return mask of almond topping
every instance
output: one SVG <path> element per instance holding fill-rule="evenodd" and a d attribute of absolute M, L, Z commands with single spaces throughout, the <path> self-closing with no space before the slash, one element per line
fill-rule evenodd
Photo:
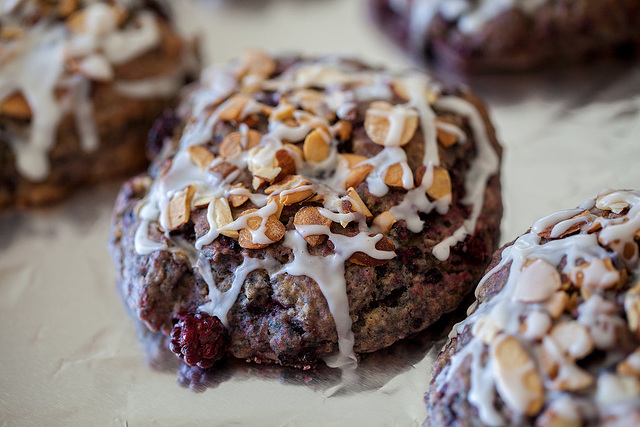
<path fill-rule="evenodd" d="M 197 199 L 193 200 L 192 205 L 196 208 L 203 208 L 208 206 L 215 198 L 215 197 L 210 195 L 208 196 L 200 197 Z"/>
<path fill-rule="evenodd" d="M 640 348 L 638 348 L 621 362 L 617 366 L 616 370 L 618 374 L 627 375 L 640 376 Z"/>
<path fill-rule="evenodd" d="M 195 192 L 195 185 L 189 185 L 189 186 L 178 192 L 172 197 L 167 207 L 167 213 L 169 229 L 168 231 L 176 230 L 186 223 L 190 219 L 191 202 Z"/>
<path fill-rule="evenodd" d="M 583 424 L 576 412 L 576 418 L 572 417 L 574 409 L 571 409 L 569 413 L 567 410 L 560 409 L 560 411 L 555 411 L 553 408 L 549 407 L 536 419 L 534 426 L 537 427 L 581 427 Z M 565 400 L 556 402 L 559 402 L 565 405 Z"/>
<path fill-rule="evenodd" d="M 383 101 L 372 102 L 366 112 L 365 123 L 365 130 L 370 139 L 377 144 L 385 146 L 402 146 L 408 143 L 413 137 L 417 129 L 418 123 L 418 114 L 414 109 L 401 105 L 397 105 L 393 106 L 387 102 Z"/>
<path fill-rule="evenodd" d="M 368 160 L 368 158 L 364 156 L 355 154 L 347 153 L 343 153 L 338 155 L 340 159 L 344 159 L 347 161 L 348 165 L 349 168 L 353 168 L 355 166 L 360 163 Z"/>
<path fill-rule="evenodd" d="M 489 345 L 493 342 L 497 335 L 500 333 L 501 329 L 490 316 L 484 315 L 479 318 L 473 325 L 472 330 L 472 334 L 486 344 Z"/>
<path fill-rule="evenodd" d="M 262 225 L 263 219 L 259 216 L 253 216 L 247 219 L 247 228 L 243 228 L 239 230 L 239 237 L 238 242 L 240 246 L 246 249 L 261 249 L 267 247 L 270 243 L 254 243 L 252 234 L 250 230 L 257 231 L 262 227 L 264 227 L 264 234 L 266 238 L 272 241 L 271 243 L 281 240 L 285 234 L 286 230 L 282 223 L 272 215 L 266 219 L 264 226 Z M 258 211 L 255 209 L 249 209 L 241 214 L 241 216 L 248 215 Z"/>
<path fill-rule="evenodd" d="M 314 190 L 311 186 L 300 185 L 292 189 L 286 190 L 280 193 L 280 201 L 286 206 L 292 205 L 303 201 L 310 198 L 316 194 Z"/>
<path fill-rule="evenodd" d="M 532 311 L 526 317 L 520 329 L 520 331 L 525 338 L 529 340 L 541 340 L 548 332 L 551 329 L 552 323 L 551 317 L 547 313 L 540 311 Z"/>
<path fill-rule="evenodd" d="M 294 120 L 295 106 L 289 102 L 286 98 L 282 97 L 278 105 L 272 111 L 269 118 L 270 121 L 279 121 Z M 295 123 L 292 125 L 295 126 Z"/>
<path fill-rule="evenodd" d="M 332 132 L 336 137 L 340 141 L 344 142 L 350 140 L 352 135 L 353 128 L 351 122 L 344 120 L 339 120 L 336 124 L 332 126 Z"/>
<path fill-rule="evenodd" d="M 350 187 L 347 191 L 345 195 L 342 199 L 342 213 L 348 213 L 350 212 L 362 214 L 366 218 L 367 222 L 374 218 L 372 214 L 360 197 L 354 188 Z"/>
<path fill-rule="evenodd" d="M 559 348 L 574 361 L 584 358 L 594 350 L 594 343 L 587 327 L 582 324 L 575 321 L 565 321 L 557 324 L 553 327 L 550 333 L 550 337 L 553 338 Z"/>
<path fill-rule="evenodd" d="M 405 82 L 401 79 L 394 79 L 391 84 L 392 90 L 401 98 L 405 101 L 410 101 L 412 97 L 410 96 L 409 91 Z M 425 98 L 429 104 L 433 104 L 438 98 L 438 94 L 432 91 L 427 88 L 425 92 Z"/>
<path fill-rule="evenodd" d="M 14 93 L 14 94 L 6 98 L 0 102 L 0 113 L 14 118 L 23 119 L 30 119 L 32 116 L 32 112 L 24 96 L 20 93 Z"/>
<path fill-rule="evenodd" d="M 634 333 L 637 338 L 640 339 L 640 282 L 638 282 L 630 289 L 627 292 L 624 299 L 624 306 L 629 330 Z"/>
<path fill-rule="evenodd" d="M 390 259 L 380 259 L 374 258 L 363 252 L 355 252 L 348 260 L 353 263 L 359 265 L 370 267 L 374 267 L 382 265 L 388 263 Z M 385 237 L 384 237 L 375 244 L 375 249 L 382 251 L 386 251 L 391 252 L 395 251 L 395 246 L 391 240 Z M 376 235 L 370 235 L 370 237 L 374 237 Z"/>
<path fill-rule="evenodd" d="M 213 218 L 218 229 L 220 229 L 234 221 L 233 219 L 229 204 L 226 198 L 217 198 L 211 203 L 214 203 Z M 222 230 L 218 233 L 233 238 L 238 238 L 239 234 L 237 230 Z"/>
<path fill-rule="evenodd" d="M 399 188 L 404 188 L 403 179 L 404 173 L 404 169 L 401 163 L 395 163 L 387 168 L 384 174 L 384 182 L 389 186 Z M 413 184 L 413 176 L 411 176 L 411 184 Z"/>
<path fill-rule="evenodd" d="M 57 11 L 58 15 L 62 18 L 65 18 L 78 9 L 79 4 L 78 0 L 61 0 L 58 2 Z"/>
<path fill-rule="evenodd" d="M 547 311 L 553 319 L 559 318 L 564 311 L 567 306 L 569 299 L 569 297 L 567 293 L 563 291 L 555 292 L 546 302 L 546 307 Z"/>
<path fill-rule="evenodd" d="M 391 228 L 396 221 L 395 217 L 388 211 L 384 211 L 378 215 L 373 219 L 373 225 L 377 227 L 381 234 L 389 234 Z"/>
<path fill-rule="evenodd" d="M 287 190 L 303 185 L 308 185 L 311 183 L 300 175 L 290 175 L 281 180 L 277 183 L 271 185 L 265 189 L 265 193 L 268 194 L 278 193 Z"/>
<path fill-rule="evenodd" d="M 215 162 L 215 164 L 209 168 L 211 172 L 219 174 L 223 179 L 228 177 L 232 173 L 238 170 L 238 167 L 231 163 L 225 161 Z"/>
<path fill-rule="evenodd" d="M 344 183 L 345 188 L 353 187 L 354 188 L 358 186 L 361 182 L 365 180 L 368 175 L 374 170 L 374 166 L 370 164 L 365 164 L 360 166 L 353 168 L 345 180 L 345 185 Z"/>
<path fill-rule="evenodd" d="M 276 151 L 275 156 L 275 163 L 277 167 L 281 169 L 279 175 L 275 181 L 278 181 L 286 176 L 291 175 L 295 175 L 296 171 L 296 160 L 287 148 L 283 148 Z"/>
<path fill-rule="evenodd" d="M 318 128 L 309 133 L 305 139 L 303 146 L 304 160 L 318 163 L 323 161 L 329 156 L 331 148 L 330 141 L 330 137 L 325 129 L 321 128 Z"/>
<path fill-rule="evenodd" d="M 619 271 L 614 267 L 610 258 L 598 259 L 590 263 L 585 263 L 573 269 L 569 272 L 569 278 L 576 287 L 580 288 L 582 297 L 586 300 L 592 295 L 595 290 L 605 290 L 613 287 L 620 283 L 621 275 Z"/>
<path fill-rule="evenodd" d="M 332 224 L 332 220 L 322 215 L 316 207 L 309 206 L 301 209 L 295 214 L 294 223 L 299 232 L 299 226 L 308 225 L 319 225 L 328 227 Z M 322 244 L 326 238 L 326 235 L 319 234 L 321 235 L 309 235 L 303 238 L 313 247 Z"/>
<path fill-rule="evenodd" d="M 234 132 L 227 135 L 223 140 L 220 145 L 219 151 L 221 156 L 225 158 L 233 157 L 239 155 L 243 150 L 242 143 L 243 135 L 239 132 Z"/>
<path fill-rule="evenodd" d="M 199 145 L 200 146 L 192 146 L 188 148 L 188 152 L 192 163 L 198 166 L 203 170 L 208 168 L 215 159 L 215 156 L 207 149 L 203 146 Z"/>
<path fill-rule="evenodd" d="M 433 200 L 438 200 L 444 197 L 452 194 L 452 190 L 451 181 L 448 171 L 446 169 L 436 166 L 433 170 L 433 180 L 431 186 L 425 191 Z"/>
<path fill-rule="evenodd" d="M 527 303 L 540 302 L 548 300 L 554 293 L 560 289 L 561 283 L 560 275 L 554 266 L 542 259 L 536 259 L 523 268 L 517 280 L 514 292 L 514 299 Z"/>
<path fill-rule="evenodd" d="M 234 121 L 238 121 L 245 107 L 253 98 L 243 94 L 236 94 L 224 103 L 226 104 L 222 110 L 218 112 L 218 116 L 219 120 Z"/>
<path fill-rule="evenodd" d="M 491 356 L 495 362 L 496 372 L 496 387 L 502 398 L 509 407 L 520 413 L 530 416 L 536 415 L 541 409 L 544 403 L 545 397 L 543 385 L 533 360 L 514 336 L 505 336 L 493 342 L 490 349 Z"/>
<path fill-rule="evenodd" d="M 11 40 L 15 39 L 19 37 L 23 34 L 23 30 L 20 26 L 16 25 L 5 25 L 0 28 L 0 39 Z"/>
<path fill-rule="evenodd" d="M 230 203 L 233 208 L 238 207 L 245 203 L 245 202 L 249 200 L 249 197 L 245 195 L 235 194 L 229 194 L 228 198 Z M 242 183 L 237 183 L 231 187 L 232 189 L 245 188 Z"/>
<path fill-rule="evenodd" d="M 253 170 L 253 175 L 257 178 L 261 179 L 264 182 L 273 182 L 280 173 L 282 168 L 276 167 L 265 166 L 267 167 L 262 167 L 254 171 Z"/>
<path fill-rule="evenodd" d="M 273 59 L 263 51 L 255 49 L 248 49 L 242 55 L 241 60 L 244 66 L 246 73 L 252 75 L 256 75 L 267 78 L 275 72 L 276 68 L 276 61 Z"/>
<path fill-rule="evenodd" d="M 458 141 L 458 137 L 456 134 L 447 132 L 446 130 L 439 126 L 437 126 L 438 123 L 444 123 L 444 124 L 456 126 L 454 122 L 450 119 L 441 117 L 435 119 L 437 129 L 437 135 L 438 141 L 444 148 L 448 148 L 454 145 Z"/>

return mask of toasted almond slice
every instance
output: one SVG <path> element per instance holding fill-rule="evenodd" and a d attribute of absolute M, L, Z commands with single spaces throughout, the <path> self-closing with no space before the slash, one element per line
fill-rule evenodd
<path fill-rule="evenodd" d="M 536 259 L 521 270 L 517 280 L 513 296 L 516 300 L 528 303 L 539 302 L 545 301 L 552 297 L 556 291 L 560 290 L 561 282 L 560 274 L 554 266 L 542 259 Z"/>
<path fill-rule="evenodd" d="M 223 179 L 228 177 L 233 172 L 238 170 L 238 167 L 231 163 L 224 161 L 219 161 L 214 163 L 209 169 L 211 172 L 219 174 Z"/>
<path fill-rule="evenodd" d="M 57 8 L 57 13 L 59 17 L 64 18 L 68 17 L 69 15 L 77 10 L 79 6 L 78 0 L 59 0 Z"/>
<path fill-rule="evenodd" d="M 401 163 L 395 163 L 387 168 L 384 174 L 384 182 L 389 186 L 399 188 L 404 188 L 403 179 L 404 173 L 404 169 Z M 413 176 L 411 176 L 411 184 L 413 184 Z"/>
<path fill-rule="evenodd" d="M 627 292 L 624 299 L 624 306 L 629 330 L 640 340 L 640 280 L 630 289 Z"/>
<path fill-rule="evenodd" d="M 372 224 L 377 227 L 381 234 L 389 234 L 391 228 L 396 222 L 395 217 L 388 211 L 384 211 L 376 216 L 373 220 Z"/>
<path fill-rule="evenodd" d="M 343 213 L 348 213 L 350 212 L 362 214 L 366 218 L 367 222 L 372 220 L 373 216 L 368 208 L 362 200 L 359 195 L 353 187 L 349 187 L 345 195 L 342 199 L 342 206 L 341 206 Z"/>
<path fill-rule="evenodd" d="M 556 408 L 551 406 L 546 408 L 544 412 L 536 419 L 534 427 L 581 427 L 583 424 L 577 411 L 575 408 L 566 408 L 566 405 L 569 404 L 570 400 L 566 399 L 561 401 L 555 401 L 562 405 Z"/>
<path fill-rule="evenodd" d="M 195 185 L 189 185 L 182 190 L 176 193 L 171 199 L 167 206 L 167 213 L 169 229 L 168 231 L 176 230 L 185 224 L 190 219 L 191 203 L 192 199 L 195 193 Z"/>
<path fill-rule="evenodd" d="M 243 136 L 240 132 L 234 132 L 229 134 L 225 137 L 221 143 L 220 148 L 220 155 L 225 158 L 233 157 L 239 155 L 243 150 L 242 142 Z"/>
<path fill-rule="evenodd" d="M 267 247 L 269 244 L 254 243 L 252 234 L 250 230 L 257 231 L 261 228 L 263 219 L 259 216 L 253 216 L 247 219 L 247 228 L 243 228 L 239 230 L 239 235 L 238 242 L 240 246 L 246 249 L 261 249 Z M 283 224 L 272 215 L 266 219 L 264 227 L 264 235 L 273 242 L 276 242 L 280 240 L 284 237 L 286 230 Z M 249 209 L 241 214 L 241 216 L 251 214 L 257 211 L 257 209 Z"/>
<path fill-rule="evenodd" d="M 267 182 L 273 182 L 280 173 L 282 168 L 276 167 L 272 167 L 268 166 L 266 167 L 262 167 L 254 171 L 253 174 L 254 176 L 263 180 Z"/>
<path fill-rule="evenodd" d="M 229 204 L 226 198 L 220 197 L 211 202 L 214 203 L 213 212 L 213 218 L 218 229 L 220 229 L 234 221 L 233 220 L 233 217 L 230 209 Z M 220 234 L 233 238 L 238 238 L 239 234 L 237 230 L 221 230 Z"/>
<path fill-rule="evenodd" d="M 425 191 L 433 200 L 438 200 L 444 197 L 452 194 L 452 190 L 451 179 L 447 170 L 441 167 L 434 167 L 433 172 L 433 180 L 431 186 Z"/>
<path fill-rule="evenodd" d="M 582 324 L 575 321 L 564 321 L 555 325 L 550 332 L 550 337 L 554 339 L 559 348 L 573 361 L 581 359 L 585 357 L 593 351 L 594 347 L 594 343 L 587 327 Z"/>
<path fill-rule="evenodd" d="M 32 116 L 32 112 L 24 96 L 20 93 L 14 93 L 14 94 L 6 98 L 0 102 L 0 113 L 14 118 L 23 119 L 30 119 Z"/>
<path fill-rule="evenodd" d="M 192 205 L 196 208 L 203 208 L 208 206 L 210 202 L 211 202 L 216 198 L 213 196 L 203 196 L 205 197 L 200 197 L 194 200 L 193 199 Z"/>
<path fill-rule="evenodd" d="M 218 116 L 219 120 L 236 121 L 240 119 L 241 114 L 248 102 L 253 99 L 247 95 L 243 94 L 237 94 L 232 96 L 229 100 L 225 102 L 224 106 L 221 111 L 218 112 Z"/>
<path fill-rule="evenodd" d="M 437 130 L 437 137 L 438 141 L 444 148 L 448 148 L 452 146 L 457 143 L 458 137 L 456 134 L 447 132 L 446 130 L 441 127 L 437 126 L 438 123 L 447 123 L 445 124 L 456 126 L 454 122 L 450 119 L 440 117 L 435 119 Z"/>
<path fill-rule="evenodd" d="M 282 97 L 279 103 L 272 111 L 269 117 L 269 121 L 279 121 L 294 120 L 292 126 L 296 126 L 294 115 L 295 110 L 295 106 L 286 99 L 287 98 Z"/>
<path fill-rule="evenodd" d="M 640 377 L 640 348 L 638 348 L 621 362 L 617 366 L 615 371 L 619 374 L 626 375 L 630 375 Z"/>
<path fill-rule="evenodd" d="M 572 220 L 578 218 L 583 218 L 583 221 L 573 222 L 567 229 L 556 235 L 552 234 L 554 229 L 558 225 L 557 223 L 550 226 L 538 233 L 538 236 L 543 237 L 548 239 L 552 238 L 557 239 L 563 238 L 572 234 L 576 233 L 581 230 L 585 223 L 589 221 L 591 214 L 587 209 L 582 212 L 567 219 L 567 221 Z"/>
<path fill-rule="evenodd" d="M 418 123 L 418 114 L 414 109 L 401 105 L 393 106 L 387 102 L 383 101 L 376 101 L 371 103 L 366 113 L 364 126 L 367 134 L 374 143 L 385 146 L 402 146 L 408 143 L 413 137 L 417 129 Z"/>
<path fill-rule="evenodd" d="M 490 353 L 495 365 L 495 371 L 496 387 L 502 398 L 511 409 L 528 416 L 535 416 L 541 409 L 545 400 L 545 394 L 542 382 L 533 360 L 514 336 L 503 336 L 492 343 Z"/>
<path fill-rule="evenodd" d="M 559 291 L 554 293 L 547 301 L 545 306 L 546 306 L 547 311 L 553 319 L 558 319 L 564 311 L 567 306 L 569 299 L 569 297 L 567 293 L 563 291 Z"/>
<path fill-rule="evenodd" d="M 582 297 L 586 300 L 592 295 L 595 290 L 604 290 L 612 288 L 619 284 L 622 278 L 620 272 L 614 267 L 610 258 L 598 259 L 590 263 L 585 263 L 572 269 L 569 273 L 569 278 L 576 287 L 580 288 Z"/>
<path fill-rule="evenodd" d="M 325 96 L 323 93 L 316 90 L 308 89 L 302 89 L 294 92 L 292 99 L 295 99 L 300 106 L 305 110 L 317 116 L 325 116 L 328 112 Z"/>
<path fill-rule="evenodd" d="M 275 156 L 275 163 L 281 170 L 278 176 L 275 180 L 276 182 L 285 177 L 291 175 L 295 175 L 296 171 L 296 160 L 291 153 L 287 148 L 283 148 L 276 151 Z"/>
<path fill-rule="evenodd" d="M 203 170 L 208 168 L 215 159 L 215 156 L 207 149 L 203 146 L 199 145 L 197 146 L 192 146 L 187 149 L 192 163 L 198 166 Z"/>
<path fill-rule="evenodd" d="M 5 25 L 0 28 L 0 39 L 8 40 L 12 40 L 18 38 L 23 34 L 24 30 L 20 26 L 16 25 Z"/>
<path fill-rule="evenodd" d="M 594 382 L 594 377 L 589 373 L 573 363 L 564 363 L 559 365 L 559 370 L 554 380 L 550 384 L 550 388 L 556 390 L 577 392 L 591 386 Z"/>
<path fill-rule="evenodd" d="M 245 203 L 245 202 L 249 200 L 249 197 L 245 195 L 233 194 L 229 194 L 229 201 L 232 207 L 238 207 Z M 243 184 L 242 183 L 238 183 L 233 185 L 231 188 L 234 189 L 241 188 L 245 188 Z"/>
<path fill-rule="evenodd" d="M 361 182 L 365 180 L 368 175 L 374 170 L 374 166 L 370 164 L 365 164 L 360 166 L 353 168 L 345 180 L 345 188 L 353 187 L 354 188 L 358 186 Z"/>
<path fill-rule="evenodd" d="M 484 344 L 490 345 L 495 339 L 501 331 L 501 329 L 497 323 L 488 315 L 484 315 L 479 318 L 473 325 L 472 330 L 472 334 L 480 339 Z"/>
<path fill-rule="evenodd" d="M 112 65 L 106 58 L 105 56 L 97 54 L 92 54 L 78 61 L 77 66 L 77 71 L 92 80 L 103 82 L 107 82 L 112 81 L 115 75 Z"/>
<path fill-rule="evenodd" d="M 391 85 L 394 92 L 401 98 L 406 102 L 411 100 L 412 98 L 409 92 L 410 89 L 407 84 L 403 79 L 393 79 Z M 438 98 L 438 94 L 432 91 L 427 87 L 424 94 L 425 98 L 429 104 L 433 104 Z M 410 88 L 413 89 L 413 87 Z"/>
<path fill-rule="evenodd" d="M 359 265 L 370 267 L 374 267 L 386 264 L 391 260 L 389 259 L 380 259 L 374 258 L 367 254 L 363 252 L 355 252 L 348 260 L 353 263 Z M 375 244 L 375 249 L 382 251 L 386 251 L 391 252 L 395 251 L 395 246 L 391 240 L 385 237 L 384 237 Z M 371 235 L 372 238 L 375 235 Z"/>
<path fill-rule="evenodd" d="M 308 185 L 300 185 L 289 190 L 285 190 L 279 193 L 280 200 L 285 206 L 289 206 L 303 201 L 308 199 L 316 194 L 312 186 Z"/>
<path fill-rule="evenodd" d="M 300 226 L 307 225 L 319 225 L 328 227 L 332 224 L 332 220 L 322 215 L 319 211 L 317 207 L 309 206 L 301 209 L 295 214 L 294 220 L 294 224 L 297 230 L 300 231 Z M 303 238 L 313 247 L 320 245 L 325 241 L 326 235 L 321 234 L 317 235 L 308 235 Z"/>
<path fill-rule="evenodd" d="M 340 120 L 330 128 L 333 135 L 335 135 L 338 140 L 344 142 L 350 140 L 352 135 L 353 129 L 351 122 L 344 120 Z"/>
<path fill-rule="evenodd" d="M 308 185 L 311 183 L 300 175 L 290 175 L 266 188 L 265 191 L 266 194 L 272 194 L 278 192 L 278 193 L 287 190 L 303 185 Z"/>
<path fill-rule="evenodd" d="M 350 153 L 341 153 L 343 154 L 339 154 L 339 157 L 344 159 L 348 162 L 348 166 L 349 168 L 353 168 L 355 166 L 360 163 L 368 160 L 368 158 L 364 156 Z"/>
<path fill-rule="evenodd" d="M 309 133 L 305 139 L 303 146 L 304 160 L 318 163 L 323 161 L 329 156 L 331 149 L 330 140 L 330 136 L 326 130 L 322 128 L 318 128 Z"/>
<path fill-rule="evenodd" d="M 279 195 L 270 195 L 268 199 L 268 203 L 272 203 L 272 202 L 276 203 L 277 207 L 276 213 L 272 214 L 276 219 L 280 219 L 283 210 L 285 205 L 283 203 L 280 199 Z"/>
<path fill-rule="evenodd" d="M 276 71 L 276 61 L 263 51 L 256 49 L 250 49 L 243 52 L 241 59 L 245 72 L 250 75 L 256 75 L 267 78 Z"/>
<path fill-rule="evenodd" d="M 520 331 L 525 338 L 529 340 L 541 340 L 549 331 L 551 329 L 552 323 L 551 317 L 545 312 L 535 310 L 529 313 L 525 319 L 520 329 Z"/>

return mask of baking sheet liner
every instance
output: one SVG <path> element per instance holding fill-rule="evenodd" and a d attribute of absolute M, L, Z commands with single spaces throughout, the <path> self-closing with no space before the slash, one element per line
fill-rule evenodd
<path fill-rule="evenodd" d="M 253 425 L 276 426 L 303 425 L 420 425 L 426 417 L 422 399 L 430 378 L 430 369 L 452 323 L 462 316 L 465 305 L 427 331 L 363 359 L 355 372 L 347 373 L 321 366 L 310 371 L 229 361 L 211 373 L 182 365 L 162 346 L 163 337 L 148 332 L 127 315 L 117 293 L 112 265 L 106 248 L 111 210 L 120 184 L 115 183 L 84 190 L 55 208 L 0 212 L 0 424 L 4 425 Z M 505 149 L 502 170 L 504 213 L 501 241 L 508 242 L 526 230 L 535 219 L 554 211 L 575 206 L 604 188 L 640 188 L 640 66 L 636 63 L 616 63 L 514 75 L 484 76 L 466 80 L 491 106 L 492 116 Z M 233 58 L 245 47 L 262 47 L 273 52 L 344 53 L 398 69 L 414 65 L 367 22 L 363 1 L 341 0 L 205 1 L 177 1 L 182 28 L 192 33 L 201 32 L 205 60 L 220 62 Z M 445 80 L 458 82 L 466 79 L 445 73 Z"/>

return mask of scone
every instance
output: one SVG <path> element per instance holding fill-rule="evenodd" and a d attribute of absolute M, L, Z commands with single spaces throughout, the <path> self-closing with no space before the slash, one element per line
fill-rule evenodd
<path fill-rule="evenodd" d="M 640 425 L 640 266 L 638 252 L 640 237 L 640 191 L 606 191 L 576 208 L 555 213 L 537 221 L 528 232 L 495 254 L 492 265 L 476 290 L 477 302 L 471 309 L 472 314 L 455 328 L 452 339 L 436 360 L 433 378 L 426 400 L 429 417 L 425 424 L 435 426 L 531 425 L 540 426 L 577 426 L 584 425 L 625 426 Z"/>
<path fill-rule="evenodd" d="M 580 62 L 603 56 L 629 57 L 638 53 L 640 45 L 640 2 L 635 0 L 441 0 L 370 0 L 372 15 L 388 35 L 414 55 L 432 62 L 437 66 L 467 71 L 508 70 L 528 69 L 551 64 L 562 64 Z"/>
<path fill-rule="evenodd" d="M 128 307 L 152 329 L 172 334 L 172 349 L 188 363 L 207 367 L 221 356 L 306 367 L 323 358 L 333 365 L 356 360 L 356 354 L 375 351 L 422 329 L 456 307 L 486 267 L 497 238 L 502 210 L 499 179 L 500 150 L 483 104 L 467 90 L 447 89 L 418 72 L 395 74 L 353 60 L 334 57 L 312 59 L 288 57 L 275 59 L 260 51 L 248 51 L 239 61 L 208 69 L 176 112 L 182 121 L 172 129 L 161 120 L 156 127 L 166 130 L 165 144 L 147 174 L 132 179 L 122 189 L 115 208 L 110 246 L 117 273 L 118 286 Z"/>
<path fill-rule="evenodd" d="M 130 175 L 146 167 L 145 146 L 147 132 L 153 121 L 164 109 L 172 106 L 188 75 L 192 74 L 196 65 L 192 43 L 182 39 L 159 4 L 140 0 L 126 1 L 65 0 L 57 2 L 39 0 L 20 0 L 2 3 L 0 14 L 0 207 L 39 205 L 59 200 L 80 185 L 119 176 Z"/>

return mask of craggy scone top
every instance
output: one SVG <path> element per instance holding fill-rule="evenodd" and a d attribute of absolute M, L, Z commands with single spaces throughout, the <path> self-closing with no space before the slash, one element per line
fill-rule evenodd
<path fill-rule="evenodd" d="M 236 300 L 247 274 L 257 269 L 267 269 L 272 276 L 284 273 L 307 276 L 316 281 L 327 301 L 337 329 L 341 362 L 354 358 L 354 340 L 346 290 L 345 261 L 371 267 L 380 265 L 395 257 L 395 243 L 387 235 L 395 222 L 405 220 L 409 230 L 419 234 L 425 225 L 420 215 L 434 211 L 445 215 L 453 199 L 450 174 L 441 164 L 441 153 L 467 141 L 469 135 L 461 128 L 470 129 L 475 145 L 465 183 L 466 221 L 451 235 L 441 237 L 431 255 L 443 261 L 449 257 L 450 248 L 474 233 L 489 178 L 498 172 L 499 160 L 483 115 L 474 104 L 460 96 L 442 94 L 440 86 L 421 73 L 394 73 L 365 67 L 359 62 L 333 57 L 318 60 L 290 59 L 275 60 L 261 51 L 247 51 L 239 61 L 205 70 L 199 85 L 180 107 L 188 119 L 179 141 L 159 171 L 138 212 L 140 223 L 135 236 L 135 250 L 141 255 L 185 246 L 184 240 L 173 238 L 171 232 L 183 228 L 195 210 L 206 209 L 208 230 L 189 243 L 195 252 L 192 263 L 209 285 L 209 302 L 198 309 L 218 317 L 227 326 L 227 313 Z M 221 234 L 237 240 L 242 249 L 259 250 L 277 242 L 293 250 L 294 260 L 281 266 L 277 260 L 248 257 L 236 270 L 231 288 L 221 293 L 213 281 L 208 261 L 201 252 Z M 366 205 L 363 191 L 383 199 L 391 190 L 403 192 L 397 203 L 380 212 L 380 206 Z M 419 167 L 410 168 L 406 143 L 420 137 Z M 377 148 L 354 155 L 352 132 Z M 297 208 L 291 230 L 280 220 L 283 209 Z M 161 241 L 152 238 L 151 228 L 165 230 Z M 314 248 L 328 244 L 330 248 L 319 254 Z M 458 123 L 445 117 L 449 113 L 458 117 Z"/>
<path fill-rule="evenodd" d="M 434 378 L 429 399 L 446 389 L 463 364 L 468 364 L 469 382 L 468 400 L 477 410 L 480 420 L 487 425 L 525 424 L 528 419 L 537 426 L 571 426 L 592 423 L 612 425 L 637 425 L 640 421 L 640 266 L 638 245 L 640 240 L 640 191 L 607 191 L 577 208 L 552 214 L 537 221 L 528 233 L 503 250 L 501 260 L 481 281 L 476 291 L 479 303 L 471 308 L 473 314 L 453 330 L 463 337 L 462 345 L 453 352 L 451 348 L 442 355 L 450 356 L 448 363 Z M 507 409 L 497 410 L 496 393 Z"/>
<path fill-rule="evenodd" d="M 0 3 L 0 115 L 14 120 L 0 134 L 9 144 L 16 156 L 16 165 L 20 174 L 33 181 L 41 181 L 47 178 L 50 168 L 48 155 L 55 145 L 58 126 L 65 117 L 70 115 L 74 117 L 82 149 L 92 152 L 98 148 L 99 140 L 91 99 L 92 83 L 111 84 L 118 95 L 130 98 L 144 99 L 174 96 L 183 83 L 187 68 L 193 62 L 177 58 L 186 52 L 164 18 L 146 6 L 143 0 L 118 0 L 108 1 L 86 0 L 8 0 Z M 170 43 L 167 49 L 177 57 L 169 61 L 170 69 L 150 70 L 135 70 L 128 66 L 147 53 L 158 47 L 162 43 Z M 17 124 L 28 123 L 26 130 Z"/>

